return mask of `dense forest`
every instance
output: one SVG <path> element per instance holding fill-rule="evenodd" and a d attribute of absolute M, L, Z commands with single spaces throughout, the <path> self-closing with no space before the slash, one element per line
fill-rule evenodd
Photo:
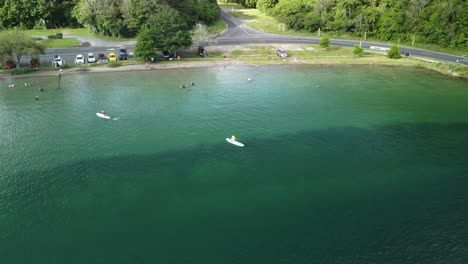
<path fill-rule="evenodd" d="M 327 32 L 351 33 L 361 36 L 372 36 L 386 41 L 390 40 L 411 42 L 413 41 L 437 44 L 443 47 L 462 48 L 468 48 L 468 1 L 464 0 L 227 0 L 227 2 L 238 3 L 250 8 L 256 8 L 263 12 L 275 17 L 281 22 L 286 24 L 288 29 L 315 32 L 319 30 Z"/>
<path fill-rule="evenodd" d="M 143 25 L 154 15 L 160 13 L 168 7 L 174 9 L 183 16 L 187 28 L 191 28 L 198 22 L 206 24 L 210 24 L 217 20 L 219 16 L 219 9 L 216 0 L 67 0 L 33 0 L 29 1 L 19 0 L 0 0 L 0 27 L 7 28 L 33 29 L 69 27 L 77 27 L 84 26 L 94 33 L 111 36 L 132 37 L 136 36 Z"/>

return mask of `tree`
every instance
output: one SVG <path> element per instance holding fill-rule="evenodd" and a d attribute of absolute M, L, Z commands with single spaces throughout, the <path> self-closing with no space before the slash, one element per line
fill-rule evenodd
<path fill-rule="evenodd" d="M 395 45 L 393 45 L 390 49 L 387 54 L 387 57 L 393 59 L 397 59 L 401 58 L 400 52 L 397 46 Z"/>
<path fill-rule="evenodd" d="M 37 41 L 21 32 L 16 31 L 14 32 L 6 33 L 0 37 L 0 53 L 2 57 L 9 56 L 16 57 L 17 61 L 17 68 L 20 69 L 21 58 L 26 55 L 32 56 L 46 53 L 45 52 L 45 48 L 39 43 Z"/>
<path fill-rule="evenodd" d="M 330 47 L 330 39 L 326 36 L 324 37 L 323 37 L 320 41 L 319 45 L 323 48 L 327 48 Z"/>
<path fill-rule="evenodd" d="M 273 8 L 278 2 L 278 0 L 258 0 L 256 6 L 258 10 L 264 13 L 266 13 L 267 10 Z"/>
<path fill-rule="evenodd" d="M 155 50 L 163 51 L 172 51 L 175 53 L 177 49 L 187 47 L 193 43 L 185 21 L 178 11 L 168 6 L 164 6 L 161 11 L 150 18 L 141 30 L 137 40 L 138 54 L 147 54 L 154 53 Z"/>
<path fill-rule="evenodd" d="M 197 23 L 197 24 L 194 29 L 192 39 L 195 44 L 200 47 L 204 47 L 209 44 L 209 43 L 214 42 L 216 35 L 212 34 L 208 31 L 207 26 L 201 23 Z"/>
<path fill-rule="evenodd" d="M 357 57 L 361 57 L 363 55 L 364 51 L 360 46 L 356 45 L 354 49 L 353 50 L 353 54 Z"/>
<path fill-rule="evenodd" d="M 143 28 L 137 37 L 137 42 L 135 48 L 135 54 L 136 56 L 144 58 L 146 60 L 150 58 L 155 55 L 156 51 L 155 44 L 153 39 L 148 28 Z"/>

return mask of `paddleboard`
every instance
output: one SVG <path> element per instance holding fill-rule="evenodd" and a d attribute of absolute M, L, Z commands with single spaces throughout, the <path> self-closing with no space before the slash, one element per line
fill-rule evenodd
<path fill-rule="evenodd" d="M 244 144 L 237 141 L 233 141 L 229 138 L 226 138 L 226 141 L 232 144 L 240 147 L 244 147 Z"/>
<path fill-rule="evenodd" d="M 101 113 L 96 113 L 96 115 L 100 118 L 109 120 L 110 118 L 111 117 Z"/>

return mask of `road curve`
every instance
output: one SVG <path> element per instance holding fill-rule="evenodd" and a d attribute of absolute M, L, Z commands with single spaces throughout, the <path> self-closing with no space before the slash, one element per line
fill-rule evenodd
<path fill-rule="evenodd" d="M 319 44 L 320 38 L 293 36 L 278 35 L 266 33 L 253 29 L 247 26 L 240 20 L 229 15 L 225 10 L 221 10 L 220 18 L 227 24 L 227 29 L 218 38 L 216 44 L 221 45 L 258 44 Z M 407 53 L 411 56 L 413 56 L 448 62 L 456 62 L 460 57 L 452 55 L 413 48 L 405 47 L 400 47 L 400 52 L 403 54 Z M 369 49 L 372 47 L 377 50 L 381 49 L 382 50 L 390 48 L 390 45 L 385 44 L 347 40 L 330 39 L 331 45 L 345 47 L 352 47 L 359 45 L 365 49 Z"/>
<path fill-rule="evenodd" d="M 251 28 L 244 24 L 244 22 L 230 15 L 225 10 L 221 10 L 220 17 L 227 25 L 227 29 L 219 36 L 214 44 L 219 46 L 228 45 L 257 44 L 318 44 L 321 38 L 279 35 L 263 32 Z M 88 42 L 93 45 L 90 47 L 59 48 L 56 49 L 52 48 L 46 50 L 46 54 L 41 56 L 42 65 L 49 65 L 56 54 L 62 56 L 65 60 L 67 64 L 72 64 L 76 55 L 81 54 L 85 55 L 90 52 L 97 54 L 100 53 L 118 52 L 118 48 L 126 48 L 128 52 L 133 52 L 136 41 L 116 42 L 105 41 L 87 37 L 67 35 L 66 37 L 75 38 L 83 42 Z M 412 56 L 453 63 L 457 61 L 460 57 L 452 55 L 412 48 L 406 47 L 399 47 L 402 54 L 408 53 Z M 363 42 L 347 40 L 330 39 L 331 45 L 345 47 L 353 47 L 360 44 L 363 49 L 369 49 L 373 46 L 379 50 L 385 49 L 390 47 L 390 45 L 367 42 Z"/>

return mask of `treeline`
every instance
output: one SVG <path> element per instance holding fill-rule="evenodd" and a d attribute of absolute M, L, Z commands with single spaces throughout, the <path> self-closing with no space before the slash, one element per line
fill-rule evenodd
<path fill-rule="evenodd" d="M 198 22 L 209 24 L 213 23 L 219 16 L 219 9 L 216 0 L 68 0 L 32 0 L 28 1 L 20 0 L 0 0 L 0 26 L 7 29 L 12 28 L 31 29 L 36 28 L 40 29 L 44 28 L 75 27 L 83 26 L 89 29 L 94 33 L 110 36 L 133 37 L 137 35 L 140 29 L 151 17 L 167 7 L 174 9 L 181 14 L 186 23 L 187 28 L 191 28 Z"/>
<path fill-rule="evenodd" d="M 315 32 L 320 29 L 323 31 L 355 34 L 361 36 L 372 36 L 387 41 L 400 41 L 438 44 L 443 47 L 462 48 L 468 48 L 468 1 L 464 0 L 231 0 L 230 2 L 235 2 L 251 8 L 256 8 L 263 12 L 276 17 L 281 23 L 285 23 L 289 29 Z"/>

